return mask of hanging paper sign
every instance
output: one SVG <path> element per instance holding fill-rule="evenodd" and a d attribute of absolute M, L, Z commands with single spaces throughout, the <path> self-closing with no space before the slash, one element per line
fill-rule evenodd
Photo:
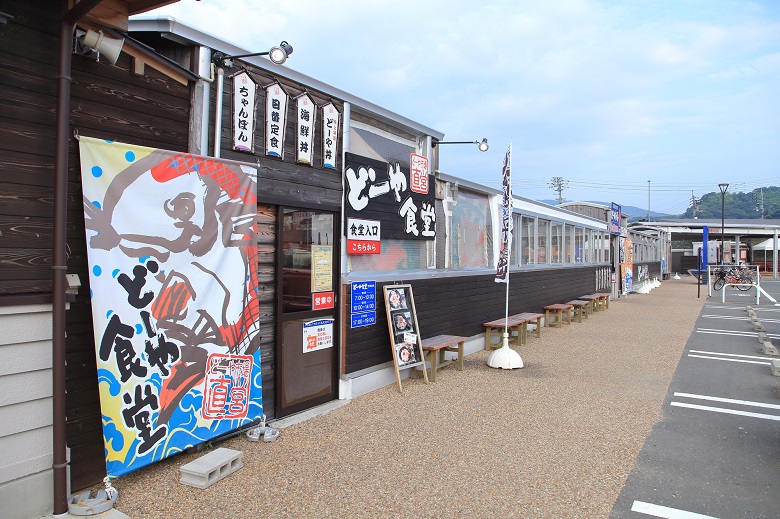
<path fill-rule="evenodd" d="M 287 95 L 278 83 L 274 83 L 266 87 L 266 154 L 277 157 L 283 158 L 284 138 L 286 124 L 287 102 Z"/>
<path fill-rule="evenodd" d="M 305 322 L 303 325 L 303 352 L 305 353 L 333 347 L 333 319 L 320 319 L 320 320 Z"/>
<path fill-rule="evenodd" d="M 338 134 L 339 130 L 340 114 L 333 104 L 330 103 L 322 107 L 323 119 L 323 166 L 328 168 L 335 169 L 336 165 L 338 145 Z"/>
<path fill-rule="evenodd" d="M 334 292 L 328 292 L 314 293 L 312 297 L 312 309 L 315 310 L 330 309 L 334 307 Z"/>
<path fill-rule="evenodd" d="M 297 118 L 297 136 L 296 159 L 298 163 L 312 164 L 313 146 L 313 137 L 315 125 L 316 106 L 308 94 L 304 93 L 296 98 Z"/>
<path fill-rule="evenodd" d="M 381 251 L 380 234 L 381 222 L 374 220 L 366 220 L 354 218 L 347 218 L 347 254 L 379 254 Z"/>
<path fill-rule="evenodd" d="M 245 71 L 233 76 L 233 149 L 253 153 L 254 147 L 255 109 L 256 85 L 253 79 Z"/>
<path fill-rule="evenodd" d="M 416 154 L 410 154 L 410 190 L 416 193 L 427 194 L 429 189 L 429 182 L 428 159 L 424 156 Z"/>
<path fill-rule="evenodd" d="M 333 246 L 327 245 L 311 245 L 312 278 L 311 282 L 312 292 L 322 292 L 332 290 L 333 268 L 333 264 L 332 260 L 333 254 Z"/>

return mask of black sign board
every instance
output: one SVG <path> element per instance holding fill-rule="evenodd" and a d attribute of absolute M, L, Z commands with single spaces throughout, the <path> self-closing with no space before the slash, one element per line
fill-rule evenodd
<path fill-rule="evenodd" d="M 392 164 L 346 152 L 345 173 L 345 217 L 381 221 L 381 239 L 408 239 L 435 240 L 435 208 L 434 177 L 430 175 L 423 179 L 413 178 L 407 165 L 396 163 Z"/>

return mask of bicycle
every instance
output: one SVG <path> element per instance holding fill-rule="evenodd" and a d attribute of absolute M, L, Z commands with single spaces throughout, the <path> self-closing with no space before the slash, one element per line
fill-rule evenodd
<path fill-rule="evenodd" d="M 732 267 L 729 269 L 721 269 L 715 273 L 717 277 L 713 283 L 713 289 L 717 291 L 722 289 L 726 284 L 736 286 L 737 290 L 745 291 L 749 290 L 755 283 L 754 274 L 750 269 L 743 267 Z"/>

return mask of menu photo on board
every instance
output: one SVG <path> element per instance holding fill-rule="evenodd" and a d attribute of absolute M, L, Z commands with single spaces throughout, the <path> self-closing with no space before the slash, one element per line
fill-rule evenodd
<path fill-rule="evenodd" d="M 427 373 L 424 367 L 424 359 L 422 351 L 411 285 L 390 285 L 383 287 L 389 332 L 399 391 L 402 391 L 399 370 L 407 368 L 413 368 L 422 364 L 425 380 L 427 384 Z"/>

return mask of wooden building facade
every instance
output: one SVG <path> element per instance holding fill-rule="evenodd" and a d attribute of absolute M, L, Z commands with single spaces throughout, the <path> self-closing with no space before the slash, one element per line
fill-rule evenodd
<path fill-rule="evenodd" d="M 91 305 L 78 140 L 84 136 L 179 152 L 206 153 L 202 142 L 213 143 L 214 125 L 203 124 L 219 102 L 222 106 L 220 156 L 244 162 L 257 169 L 258 188 L 257 237 L 264 410 L 269 418 L 337 397 L 338 371 L 334 347 L 332 366 L 324 376 L 329 388 L 312 399 L 296 389 L 295 358 L 285 358 L 289 374 L 280 380 L 276 362 L 282 350 L 277 331 L 286 327 L 284 244 L 282 238 L 285 222 L 315 215 L 329 214 L 332 229 L 328 236 L 335 255 L 339 252 L 338 224 L 342 197 L 341 174 L 342 140 L 337 134 L 334 162 L 327 168 L 323 160 L 322 119 L 318 119 L 311 164 L 296 162 L 295 103 L 289 103 L 283 157 L 271 157 L 264 152 L 265 124 L 256 125 L 254 151 L 240 152 L 232 150 L 231 83 L 228 79 L 222 100 L 203 86 L 213 81 L 194 72 L 193 61 L 201 46 L 176 44 L 150 33 L 127 34 L 127 16 L 123 26 L 102 27 L 100 18 L 81 18 L 76 30 L 99 29 L 126 40 L 116 64 L 88 55 L 73 54 L 67 138 L 67 223 L 65 236 L 67 273 L 78 280 L 69 292 L 65 323 L 65 439 L 70 455 L 70 486 L 76 490 L 98 483 L 106 474 Z M 0 191 L 4 202 L 0 206 L 0 321 L 7 332 L 0 342 L 0 386 L 9 390 L 0 412 L 23 416 L 23 420 L 5 420 L 0 429 L 0 501 L 20 501 L 19 510 L 9 510 L 10 517 L 43 514 L 50 508 L 53 454 L 52 383 L 53 248 L 56 219 L 54 215 L 58 55 L 62 3 L 45 0 L 18 2 L 0 1 L 0 107 Z M 278 84 L 291 100 L 305 91 L 319 109 L 328 104 L 342 117 L 345 109 L 342 99 L 264 69 L 262 61 L 242 64 L 258 85 Z M 44 496 L 31 510 L 14 496 L 20 487 Z M 279 404 L 279 379 L 295 397 Z M 331 283 L 335 292 L 340 273 L 334 256 Z M 318 316 L 309 306 L 309 312 L 296 308 L 295 318 Z M 133 14 L 133 1 L 112 3 Z M 265 107 L 264 89 L 259 88 L 257 105 Z M 337 321 L 337 308 L 327 311 Z M 220 42 L 208 41 L 217 49 Z"/>

